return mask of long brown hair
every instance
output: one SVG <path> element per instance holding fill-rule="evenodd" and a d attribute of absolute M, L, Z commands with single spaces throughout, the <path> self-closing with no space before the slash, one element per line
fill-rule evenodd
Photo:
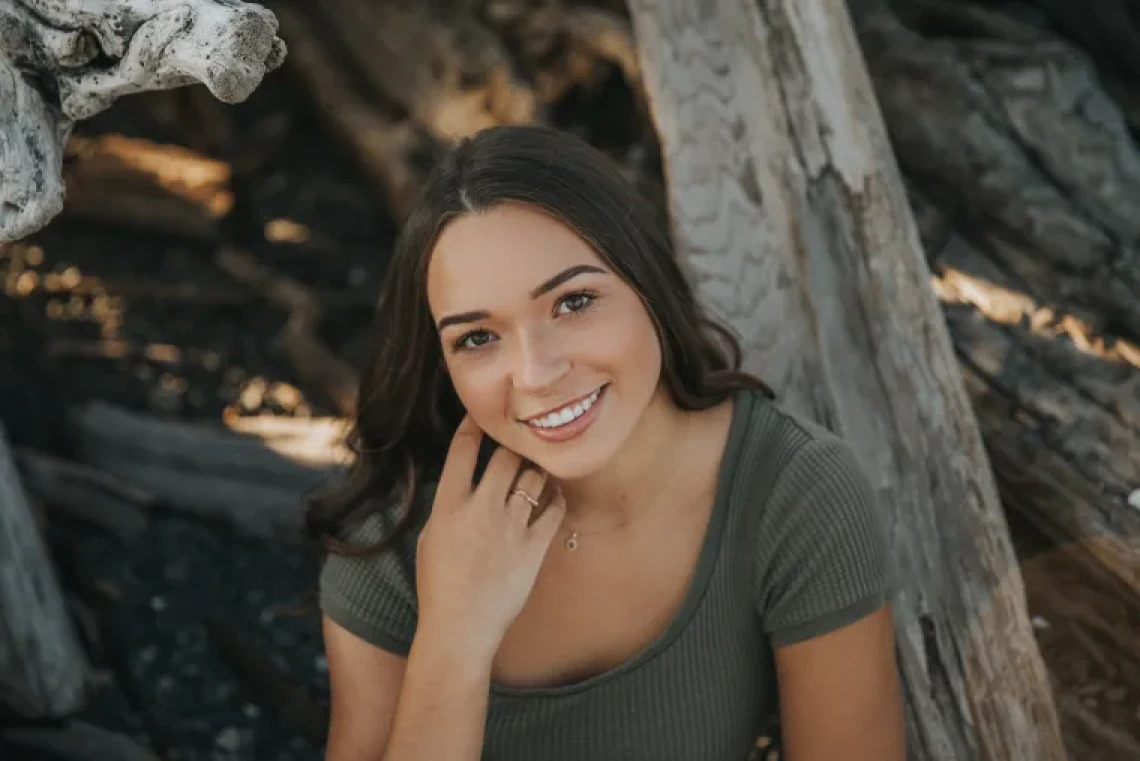
<path fill-rule="evenodd" d="M 399 236 L 386 275 L 373 326 L 372 353 L 362 375 L 350 443 L 356 459 L 344 477 L 331 488 L 308 500 L 306 530 L 332 552 L 355 552 L 341 541 L 346 531 L 379 508 L 385 497 L 398 496 L 397 504 L 406 506 L 387 542 L 401 534 L 431 507 L 416 502 L 417 487 L 438 476 L 451 438 L 464 413 L 445 368 L 437 333 L 426 300 L 426 268 L 436 240 L 447 223 L 462 215 L 483 212 L 505 202 L 523 203 L 545 212 L 578 233 L 643 300 L 662 345 L 662 379 L 675 404 L 686 411 L 710 408 L 738 389 L 755 389 L 773 397 L 765 382 L 740 370 L 742 350 L 730 331 L 708 317 L 695 298 L 671 247 L 665 222 L 604 154 L 571 134 L 540 126 L 504 126 L 487 129 L 458 143 L 433 170 Z"/>

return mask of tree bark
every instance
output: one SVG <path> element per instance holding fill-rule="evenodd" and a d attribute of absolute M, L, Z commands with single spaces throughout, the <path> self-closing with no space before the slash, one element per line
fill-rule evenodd
<path fill-rule="evenodd" d="M 631 7 L 645 82 L 665 157 L 675 241 L 705 304 L 735 327 L 746 351 L 746 367 L 765 376 L 790 407 L 836 430 L 855 444 L 889 514 L 903 589 L 896 602 L 897 637 L 908 710 L 909 744 L 913 759 L 1063 759 L 1065 754 L 1049 684 L 1027 615 L 1023 586 L 979 430 L 961 379 L 944 318 L 929 285 L 930 273 L 850 20 L 843 5 L 819 0 L 726 0 L 697 7 L 687 3 L 634 0 Z"/>
<path fill-rule="evenodd" d="M 42 538 L 6 436 L 0 427 L 0 710 L 33 719 L 61 717 L 81 709 L 86 699 L 89 667 L 68 613 L 49 552 Z"/>

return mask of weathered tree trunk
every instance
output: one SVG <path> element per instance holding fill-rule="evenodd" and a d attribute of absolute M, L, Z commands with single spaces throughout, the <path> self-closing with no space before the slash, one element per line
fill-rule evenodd
<path fill-rule="evenodd" d="M 631 2 L 643 73 L 665 154 L 675 238 L 704 302 L 733 325 L 746 347 L 747 367 L 768 379 L 789 405 L 838 431 L 856 444 L 892 521 L 895 552 L 905 586 L 895 605 L 899 650 L 908 708 L 912 759 L 1040 761 L 1065 757 L 1050 685 L 1028 620 L 1023 589 L 992 474 L 940 308 L 930 288 L 930 272 L 849 17 L 843 5 L 822 0 L 725 0 L 696 7 L 686 2 Z"/>
<path fill-rule="evenodd" d="M 13 240 L 35 232 L 63 209 L 65 194 L 61 173 L 64 146 L 76 122 L 106 109 L 118 98 L 132 93 L 204 83 L 215 97 L 231 104 L 248 98 L 267 72 L 279 67 L 285 56 L 285 44 L 276 36 L 276 17 L 257 5 L 229 0 L 110 0 L 94 3 L 83 0 L 3 0 L 0 4 L 0 168 L 0 240 Z"/>
<path fill-rule="evenodd" d="M 0 427 L 0 713 L 11 712 L 26 718 L 54 718 L 64 716 L 80 709 L 85 701 L 89 675 L 89 668 L 65 605 L 50 555 L 41 535 L 6 436 Z"/>

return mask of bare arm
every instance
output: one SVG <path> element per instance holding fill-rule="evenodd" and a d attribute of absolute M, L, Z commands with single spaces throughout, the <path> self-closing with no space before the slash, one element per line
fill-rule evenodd
<path fill-rule="evenodd" d="M 450 640 L 435 637 L 431 632 L 426 632 L 413 642 L 392 726 L 392 735 L 383 761 L 410 761 L 430 758 L 451 761 L 478 761 L 482 754 L 490 678 L 490 658 L 474 658 L 456 635 L 449 635 Z"/>
<path fill-rule="evenodd" d="M 905 761 L 905 722 L 894 649 L 894 633 L 889 605 L 874 613 L 837 631 L 777 649 L 775 657 L 779 682 L 782 731 L 786 761 L 829 761 L 842 758 L 848 761 Z"/>
<path fill-rule="evenodd" d="M 437 758 L 452 761 L 477 761 L 481 756 L 490 677 L 489 665 L 471 657 L 458 641 L 451 647 L 443 640 L 433 641 L 430 636 L 418 637 L 407 659 L 369 644 L 326 617 L 323 626 L 331 689 L 331 717 L 325 761 L 403 761 L 407 759 Z"/>
<path fill-rule="evenodd" d="M 482 754 L 492 661 L 506 630 L 528 598 L 543 559 L 566 509 L 560 492 L 532 522 L 531 504 L 511 488 L 515 485 L 527 495 L 541 493 L 547 476 L 531 469 L 519 475 L 520 457 L 502 447 L 494 453 L 477 488 L 471 485 L 481 432 L 470 418 L 465 418 L 455 435 L 427 522 L 419 535 L 416 559 L 417 629 L 407 660 L 380 650 L 326 618 L 324 625 L 333 698 L 327 761 L 478 761 Z"/>
<path fill-rule="evenodd" d="M 325 759 L 329 761 L 382 761 L 387 747 L 392 723 L 406 668 L 406 659 L 368 643 L 325 616 L 322 621 L 325 651 L 328 664 L 331 701 L 330 720 Z"/>

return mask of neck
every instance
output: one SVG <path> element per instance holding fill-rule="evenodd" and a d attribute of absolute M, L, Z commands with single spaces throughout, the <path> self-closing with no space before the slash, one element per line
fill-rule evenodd
<path fill-rule="evenodd" d="M 587 527 L 592 524 L 608 527 L 620 526 L 632 520 L 645 506 L 668 488 L 670 477 L 680 474 L 683 469 L 676 467 L 692 437 L 686 434 L 693 422 L 693 414 L 677 408 L 668 397 L 668 393 L 662 386 L 654 396 L 634 431 L 619 453 L 602 469 L 585 478 L 561 483 L 571 521 L 577 527 Z"/>

